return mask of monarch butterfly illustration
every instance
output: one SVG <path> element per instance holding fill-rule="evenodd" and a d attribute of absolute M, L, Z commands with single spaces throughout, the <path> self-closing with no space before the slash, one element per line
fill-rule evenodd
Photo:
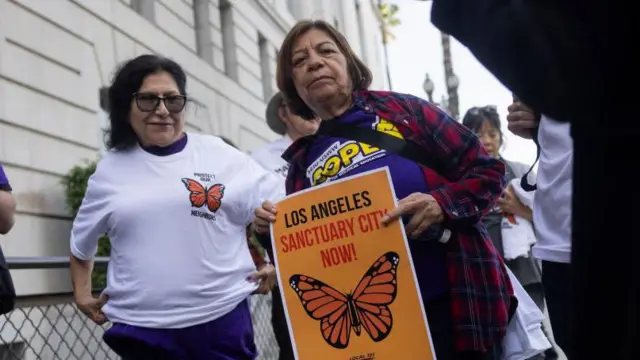
<path fill-rule="evenodd" d="M 320 332 L 326 342 L 333 347 L 339 349 L 344 349 L 348 347 L 352 328 L 356 335 L 360 336 L 363 327 L 374 342 L 382 341 L 388 336 L 392 328 L 393 320 L 391 312 L 388 306 L 395 300 L 397 293 L 397 271 L 400 257 L 394 252 L 387 252 L 376 260 L 374 264 L 369 268 L 352 293 L 345 294 L 318 280 L 305 275 L 295 274 L 290 277 L 290 285 L 298 296 L 307 314 L 312 318 L 320 321 Z"/>
<path fill-rule="evenodd" d="M 224 195 L 225 186 L 221 184 L 217 184 L 213 185 L 207 189 L 207 188 L 196 181 L 188 178 L 183 178 L 182 181 L 190 194 L 189 198 L 192 206 L 200 208 L 206 204 L 208 209 L 212 212 L 217 211 L 221 205 L 221 201 Z"/>

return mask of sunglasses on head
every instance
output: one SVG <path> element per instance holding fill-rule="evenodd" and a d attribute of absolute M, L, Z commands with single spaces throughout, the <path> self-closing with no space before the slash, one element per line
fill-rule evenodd
<path fill-rule="evenodd" d="M 493 105 L 486 105 L 488 106 L 478 107 L 474 107 L 470 108 L 468 112 L 472 115 L 489 114 L 498 114 L 497 110 L 497 106 Z"/>
<path fill-rule="evenodd" d="M 134 93 L 133 95 L 136 105 L 140 111 L 147 112 L 155 111 L 158 107 L 161 101 L 163 102 L 165 107 L 169 113 L 180 113 L 186 105 L 187 97 L 179 94 L 163 97 L 150 93 Z"/>

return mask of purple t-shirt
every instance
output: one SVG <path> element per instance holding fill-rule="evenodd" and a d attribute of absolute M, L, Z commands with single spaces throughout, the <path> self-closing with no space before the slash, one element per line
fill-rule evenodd
<path fill-rule="evenodd" d="M 182 137 L 177 141 L 167 146 L 161 147 L 163 146 L 155 146 L 141 147 L 146 151 L 154 155 L 159 156 L 166 156 L 178 153 L 182 151 L 186 146 L 188 140 L 186 132 L 183 137 Z"/>
<path fill-rule="evenodd" d="M 311 186 L 318 185 L 328 180 L 335 180 L 368 171 L 388 166 L 395 192 L 399 200 L 413 193 L 418 192 L 424 193 L 430 191 L 427 187 L 423 172 L 417 164 L 398 155 L 347 139 L 320 136 L 309 148 L 307 160 L 307 180 Z M 446 253 L 444 245 L 437 241 L 435 229 L 431 228 L 418 239 L 409 239 L 409 244 L 416 273 L 423 299 L 426 300 L 442 294 L 449 288 L 446 264 Z M 394 124 L 373 114 L 368 113 L 358 108 L 352 108 L 340 117 L 333 120 L 370 128 L 402 139 L 402 136 Z M 405 224 L 409 221 L 410 216 L 405 216 L 403 220 Z"/>
<path fill-rule="evenodd" d="M 11 191 L 12 189 L 9 183 L 9 181 L 7 177 L 1 164 L 0 165 L 0 190 L 5 191 Z"/>

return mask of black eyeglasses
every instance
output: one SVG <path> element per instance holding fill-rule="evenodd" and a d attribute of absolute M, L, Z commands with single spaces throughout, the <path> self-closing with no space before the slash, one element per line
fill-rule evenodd
<path fill-rule="evenodd" d="M 140 111 L 147 112 L 155 111 L 159 105 L 161 100 L 163 103 L 168 112 L 173 113 L 180 113 L 186 105 L 187 97 L 179 94 L 163 97 L 150 93 L 134 93 L 133 96 L 135 100 L 136 104 Z"/>
<path fill-rule="evenodd" d="M 486 105 L 488 106 L 478 107 L 473 107 L 468 110 L 469 114 L 474 115 L 487 114 L 496 115 L 498 114 L 496 105 Z"/>

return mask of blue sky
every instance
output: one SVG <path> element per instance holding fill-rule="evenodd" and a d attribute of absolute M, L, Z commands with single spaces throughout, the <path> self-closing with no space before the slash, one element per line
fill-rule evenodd
<path fill-rule="evenodd" d="M 440 32 L 430 23 L 430 13 L 431 3 L 412 0 L 390 0 L 389 2 L 397 4 L 400 9 L 398 16 L 402 24 L 392 30 L 396 38 L 389 46 L 389 63 L 394 91 L 407 93 L 426 98 L 422 85 L 426 73 L 428 72 L 435 85 L 434 100 L 439 102 L 445 90 L 443 59 Z M 507 106 L 511 103 L 511 93 L 484 68 L 464 46 L 452 39 L 452 58 L 454 70 L 460 80 L 459 95 L 461 116 L 472 106 L 496 105 L 501 116 L 506 137 L 506 145 L 503 154 L 505 158 L 531 164 L 535 159 L 535 145 L 530 141 L 518 138 L 509 133 L 506 127 Z"/>

